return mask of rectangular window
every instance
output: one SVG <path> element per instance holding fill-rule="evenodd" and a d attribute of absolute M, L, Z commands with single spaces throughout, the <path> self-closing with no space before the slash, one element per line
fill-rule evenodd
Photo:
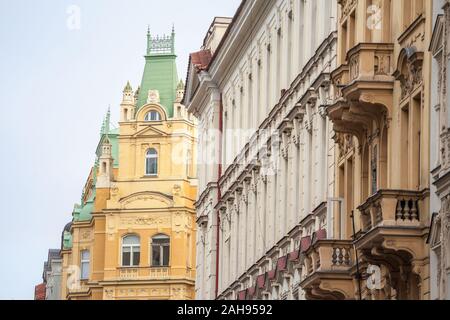
<path fill-rule="evenodd" d="M 152 266 L 155 267 L 168 267 L 169 265 L 170 251 L 170 238 L 165 236 L 160 235 L 162 236 L 157 236 L 153 238 L 152 239 L 151 247 L 152 253 L 151 257 L 152 259 Z"/>
<path fill-rule="evenodd" d="M 89 279 L 90 269 L 90 252 L 87 250 L 83 250 L 85 251 L 81 251 L 81 278 L 82 280 L 86 280 Z"/>
<path fill-rule="evenodd" d="M 149 158 L 147 159 L 146 168 L 146 174 L 149 175 L 157 175 L 158 171 L 157 164 L 157 158 Z"/>
<path fill-rule="evenodd" d="M 125 266 L 130 266 L 131 264 L 131 248 L 129 247 L 125 247 L 123 248 L 122 259 L 122 265 Z"/>
<path fill-rule="evenodd" d="M 138 247 L 133 247 L 125 246 L 123 247 L 122 258 L 122 266 L 127 267 L 139 266 L 140 262 L 140 248 Z"/>

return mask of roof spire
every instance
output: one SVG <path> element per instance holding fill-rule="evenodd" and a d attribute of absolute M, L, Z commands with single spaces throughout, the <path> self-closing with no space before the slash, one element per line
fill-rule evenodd
<path fill-rule="evenodd" d="M 110 110 L 111 108 L 109 104 L 108 109 L 106 116 L 106 135 L 109 135 L 110 131 L 110 122 L 111 112 Z"/>
<path fill-rule="evenodd" d="M 171 43 L 171 53 L 174 54 L 175 54 L 175 27 L 173 22 L 172 26 Z"/>
<path fill-rule="evenodd" d="M 124 89 L 124 92 L 128 92 L 132 91 L 132 89 L 131 85 L 129 81 L 127 81 L 127 83 Z"/>
<path fill-rule="evenodd" d="M 101 131 L 101 135 L 108 135 L 110 131 L 110 106 L 109 106 L 105 117 L 102 123 Z"/>

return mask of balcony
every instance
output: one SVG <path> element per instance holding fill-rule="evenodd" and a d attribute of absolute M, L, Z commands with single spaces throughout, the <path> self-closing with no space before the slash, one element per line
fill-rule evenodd
<path fill-rule="evenodd" d="M 429 189 L 421 192 L 402 190 L 381 190 L 359 207 L 361 222 L 361 232 L 356 236 L 355 246 L 359 254 L 363 272 L 370 265 L 375 265 L 382 270 L 382 290 L 369 291 L 363 288 L 362 296 L 366 298 L 372 295 L 382 296 L 388 299 L 417 299 L 421 296 L 416 289 L 420 288 L 420 282 L 428 275 L 427 265 L 429 250 L 426 243 L 428 232 L 428 206 L 426 200 L 429 196 Z"/>
<path fill-rule="evenodd" d="M 353 253 L 352 242 L 349 240 L 318 240 L 304 253 L 303 280 L 300 285 L 305 291 L 308 300 L 338 300 L 353 299 L 354 295 L 354 286 L 350 270 L 353 265 Z"/>
<path fill-rule="evenodd" d="M 426 252 L 424 252 L 425 243 L 424 239 L 428 231 L 428 222 L 427 205 L 425 200 L 429 195 L 429 189 L 421 192 L 402 190 L 380 190 L 378 193 L 371 197 L 362 205 L 358 209 L 361 214 L 361 227 L 362 231 L 356 241 L 356 248 L 365 251 L 370 252 L 369 256 L 385 253 L 386 257 L 395 253 L 406 259 L 420 259 L 426 257 Z"/>
<path fill-rule="evenodd" d="M 364 133 L 364 131 L 372 129 L 373 121 L 380 122 L 386 114 L 391 112 L 395 77 L 392 75 L 394 71 L 393 58 L 394 45 L 386 43 L 360 43 L 348 51 L 346 59 L 347 63 L 343 64 L 333 71 L 331 75 L 335 90 L 335 103 L 328 108 L 328 113 L 335 126 L 336 132 L 349 133 L 359 136 Z"/>

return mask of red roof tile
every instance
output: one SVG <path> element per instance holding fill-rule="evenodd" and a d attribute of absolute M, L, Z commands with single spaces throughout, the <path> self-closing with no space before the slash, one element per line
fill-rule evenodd
<path fill-rule="evenodd" d="M 238 292 L 238 300 L 245 300 L 246 298 L 246 296 L 247 290 L 243 290 L 243 291 Z"/>
<path fill-rule="evenodd" d="M 256 286 L 254 286 L 249 288 L 248 287 L 247 293 L 247 297 L 248 299 L 252 299 L 254 296 L 256 292 Z"/>
<path fill-rule="evenodd" d="M 212 55 L 210 50 L 209 49 L 207 50 L 203 50 L 193 53 L 190 54 L 192 64 L 194 65 L 198 73 L 199 72 L 207 69 L 211 61 Z"/>
<path fill-rule="evenodd" d="M 276 270 L 272 270 L 268 272 L 268 278 L 269 280 L 273 280 L 275 279 L 277 270 L 275 269 Z"/>
<path fill-rule="evenodd" d="M 301 240 L 300 249 L 302 253 L 306 252 L 309 249 L 311 245 L 311 237 L 309 236 L 305 237 L 304 236 Z"/>
<path fill-rule="evenodd" d="M 284 256 L 278 259 L 277 264 L 277 270 L 280 271 L 285 271 L 287 268 L 287 264 L 288 256 L 286 256 L 288 255 Z"/>
<path fill-rule="evenodd" d="M 35 287 L 35 300 L 45 300 L 46 296 L 46 285 L 47 284 L 43 283 L 36 286 Z"/>
<path fill-rule="evenodd" d="M 290 261 L 295 261 L 299 259 L 300 255 L 300 254 L 299 250 L 295 250 L 297 251 L 294 251 L 290 253 L 289 252 L 288 259 Z"/>
<path fill-rule="evenodd" d="M 316 232 L 316 234 L 315 241 L 322 240 L 328 239 L 327 238 L 327 233 L 325 229 L 321 229 Z"/>
<path fill-rule="evenodd" d="M 263 274 L 259 275 L 258 276 L 256 282 L 257 288 L 259 289 L 263 289 L 265 286 L 266 277 L 266 273 Z"/>

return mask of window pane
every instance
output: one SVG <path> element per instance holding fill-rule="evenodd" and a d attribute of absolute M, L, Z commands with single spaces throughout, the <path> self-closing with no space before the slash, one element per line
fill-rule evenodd
<path fill-rule="evenodd" d="M 133 266 L 139 266 L 140 262 L 140 253 L 139 251 L 137 252 L 133 252 Z"/>
<path fill-rule="evenodd" d="M 163 247 L 163 265 L 165 266 L 169 266 L 170 251 L 170 247 L 166 245 L 166 246 Z"/>
<path fill-rule="evenodd" d="M 151 159 L 151 170 L 153 174 L 156 174 L 157 172 L 157 159 Z"/>
<path fill-rule="evenodd" d="M 81 265 L 81 279 L 85 280 L 89 278 L 89 262 L 83 262 Z"/>
<path fill-rule="evenodd" d="M 157 173 L 157 159 L 155 158 L 147 158 L 146 161 L 146 174 L 151 175 L 156 175 Z"/>
<path fill-rule="evenodd" d="M 160 121 L 161 119 L 161 118 L 160 114 L 156 111 L 150 111 L 150 112 L 146 114 L 145 120 L 148 121 Z"/>
<path fill-rule="evenodd" d="M 81 252 L 81 260 L 89 260 L 90 258 L 90 252 L 86 250 L 85 250 Z"/>
<path fill-rule="evenodd" d="M 130 255 L 131 257 L 130 251 L 126 252 L 125 249 L 122 255 L 122 266 L 130 266 L 131 264 Z"/>
<path fill-rule="evenodd" d="M 128 236 L 123 239 L 123 244 L 134 245 L 139 245 L 140 243 L 139 237 L 135 236 Z"/>
<path fill-rule="evenodd" d="M 160 246 L 158 245 L 152 245 L 152 266 L 159 266 L 161 265 L 160 256 Z"/>

